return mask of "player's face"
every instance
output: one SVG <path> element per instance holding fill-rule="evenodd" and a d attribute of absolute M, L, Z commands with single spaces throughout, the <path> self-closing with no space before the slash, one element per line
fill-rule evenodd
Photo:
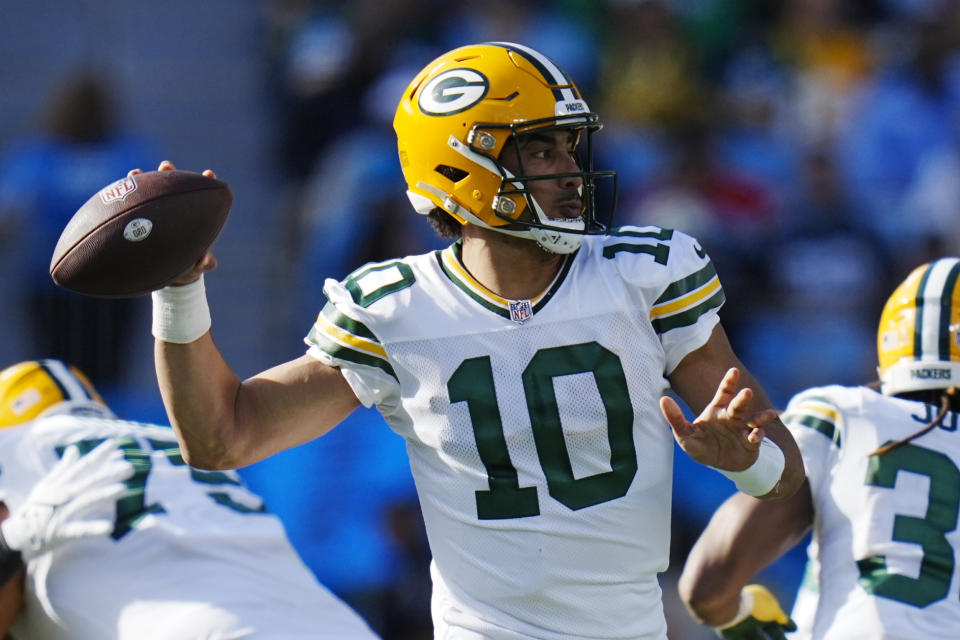
<path fill-rule="evenodd" d="M 514 138 L 504 147 L 500 157 L 503 166 L 515 175 L 534 176 L 544 176 L 558 174 L 577 174 L 580 170 L 575 157 L 576 133 L 568 130 L 528 133 Z M 578 175 L 526 181 L 526 187 L 548 216 L 554 218 L 576 218 L 582 214 L 582 178 Z"/>

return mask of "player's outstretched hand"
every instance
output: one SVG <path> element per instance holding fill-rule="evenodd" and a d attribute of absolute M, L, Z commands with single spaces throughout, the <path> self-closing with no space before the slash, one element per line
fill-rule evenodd
<path fill-rule="evenodd" d="M 170 286 L 180 286 L 196 281 L 204 272 L 214 270 L 217 265 L 217 260 L 212 252 L 206 251 L 193 266 L 172 282 Z M 171 171 L 176 169 L 175 165 L 169 160 L 163 160 L 158 167 L 157 171 Z M 211 178 L 216 178 L 215 172 L 209 169 L 203 171 L 201 175 Z M 128 172 L 128 176 L 142 173 L 142 169 L 134 169 Z"/>
<path fill-rule="evenodd" d="M 757 460 L 760 444 L 764 437 L 764 427 L 777 417 L 777 411 L 770 409 L 746 416 L 746 408 L 752 398 L 752 389 L 744 388 L 737 392 L 737 384 L 740 373 L 737 368 L 730 368 L 722 380 L 713 399 L 692 423 L 687 420 L 678 404 L 669 396 L 662 397 L 660 401 L 661 411 L 671 427 L 676 441 L 691 458 L 702 464 L 730 471 L 741 471 L 751 466 Z"/>
<path fill-rule="evenodd" d="M 741 614 L 728 624 L 714 628 L 719 636 L 727 640 L 785 640 L 785 632 L 797 630 L 797 626 L 782 609 L 776 597 L 762 585 L 755 584 L 744 587 L 741 594 Z"/>
<path fill-rule="evenodd" d="M 114 527 L 113 520 L 101 517 L 84 518 L 95 510 L 101 514 L 114 511 L 113 503 L 126 491 L 123 482 L 135 473 L 133 465 L 125 459 L 113 440 L 107 440 L 82 457 L 76 445 L 68 447 L 60 460 L 32 489 L 25 502 L 12 511 L 10 517 L 0 524 L 0 530 L 7 547 L 20 551 L 24 561 L 28 561 L 69 541 L 108 534 Z"/>

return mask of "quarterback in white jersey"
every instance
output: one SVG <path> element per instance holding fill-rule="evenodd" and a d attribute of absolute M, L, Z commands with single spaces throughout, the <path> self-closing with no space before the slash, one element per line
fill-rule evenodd
<path fill-rule="evenodd" d="M 6 594 L 1 608 L 23 606 L 10 631 L 15 639 L 167 640 L 265 638 L 314 639 L 376 638 L 359 616 L 317 582 L 291 546 L 279 519 L 265 512 L 261 499 L 245 488 L 236 473 L 202 471 L 186 466 L 170 428 L 116 419 L 80 372 L 55 359 L 19 363 L 0 372 L 0 501 L 15 510 L 70 446 L 84 453 L 109 440 L 134 469 L 122 493 L 97 515 L 113 524 L 104 534 L 66 543 L 27 561 L 22 589 Z"/>
<path fill-rule="evenodd" d="M 688 235 L 649 227 L 622 229 L 610 236 L 586 239 L 548 288 L 519 315 L 509 302 L 489 294 L 462 266 L 458 243 L 440 252 L 364 267 L 339 283 L 329 280 L 324 289 L 330 301 L 308 337 L 312 355 L 340 369 L 363 404 L 378 406 L 391 427 L 406 439 L 432 551 L 435 594 L 450 622 L 494 638 L 497 626 L 518 630 L 530 637 L 643 637 L 663 631 L 657 573 L 667 569 L 673 441 L 656 404 L 669 387 L 665 373 L 709 338 L 724 296 L 712 264 Z M 478 309 L 465 308 L 464 299 L 471 299 Z"/>
<path fill-rule="evenodd" d="M 794 541 L 812 527 L 810 563 L 792 615 L 800 630 L 787 638 L 826 640 L 889 640 L 957 638 L 960 633 L 960 574 L 955 551 L 959 549 L 960 465 L 956 382 L 960 381 L 960 298 L 957 287 L 960 260 L 948 257 L 916 268 L 891 296 L 884 309 L 878 333 L 880 388 L 827 386 L 805 390 L 793 397 L 782 417 L 801 449 L 808 483 L 790 500 L 777 505 L 753 504 L 738 496 L 722 506 L 692 552 L 683 577 L 695 612 L 709 610 L 711 599 L 732 596 L 755 572 L 787 549 L 783 532 Z M 695 592 L 723 579 L 727 585 L 713 594 Z M 750 544 L 720 560 L 721 549 Z M 757 531 L 778 531 L 776 543 Z"/>
<path fill-rule="evenodd" d="M 308 353 L 244 381 L 234 375 L 212 341 L 201 275 L 216 263 L 208 253 L 173 286 L 154 293 L 157 373 L 167 410 L 186 456 L 197 465 L 218 469 L 240 466 L 326 433 L 359 405 L 374 406 L 406 441 L 432 553 L 434 631 L 437 640 L 665 639 L 667 632 L 657 575 L 668 566 L 673 439 L 696 461 L 717 468 L 753 495 L 780 499 L 792 494 L 802 481 L 802 464 L 795 443 L 765 396 L 733 353 L 717 317 L 725 297 L 713 265 L 695 239 L 676 231 L 654 227 L 611 229 L 597 213 L 598 181 L 614 174 L 593 170 L 589 142 L 601 124 L 568 76 L 543 54 L 519 44 L 496 42 L 462 47 L 440 56 L 418 73 L 400 99 L 394 122 L 410 202 L 453 244 L 443 251 L 365 265 L 341 282 L 324 281 L 328 302 L 307 335 Z M 669 391 L 674 390 L 699 417 L 690 423 Z"/>

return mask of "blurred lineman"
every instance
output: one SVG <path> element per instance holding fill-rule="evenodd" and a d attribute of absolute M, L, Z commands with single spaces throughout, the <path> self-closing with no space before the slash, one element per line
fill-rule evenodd
<path fill-rule="evenodd" d="M 960 532 L 957 528 L 960 505 L 960 441 L 958 437 L 960 362 L 960 258 L 945 258 L 917 267 L 888 299 L 880 319 L 878 338 L 880 387 L 816 387 L 795 395 L 782 417 L 800 445 L 808 480 L 791 499 L 772 504 L 736 494 L 720 507 L 692 550 L 680 581 L 681 596 L 704 624 L 726 626 L 743 617 L 723 638 L 780 638 L 788 622 L 775 602 L 765 601 L 765 611 L 750 610 L 750 595 L 741 598 L 741 587 L 803 537 L 812 526 L 813 538 L 808 551 L 811 560 L 793 612 L 800 630 L 790 638 L 814 638 L 818 640 L 855 640 L 956 639 L 960 633 L 960 584 L 955 550 L 960 549 Z M 745 630 L 766 627 L 768 635 Z"/>
<path fill-rule="evenodd" d="M 650 227 L 608 229 L 596 213 L 597 180 L 615 175 L 592 170 L 591 137 L 601 126 L 570 79 L 549 58 L 520 44 L 488 43 L 459 48 L 436 59 L 417 75 L 402 96 L 394 121 L 410 201 L 453 244 L 443 251 L 366 265 L 339 282 L 325 281 L 327 303 L 309 332 L 307 354 L 241 382 L 213 343 L 201 273 L 216 265 L 209 252 L 175 285 L 154 293 L 155 362 L 165 405 L 190 464 L 217 469 L 241 467 L 326 433 L 360 405 L 376 406 L 394 431 L 405 437 L 432 553 L 433 621 L 437 639 L 666 638 L 658 576 L 668 563 L 673 443 L 666 416 L 681 447 L 698 462 L 724 470 L 745 491 L 773 499 L 791 495 L 803 479 L 797 447 L 763 394 L 732 352 L 716 312 L 725 299 L 712 263 L 694 239 L 678 231 Z M 667 393 L 672 387 L 700 416 L 691 424 Z"/>
<path fill-rule="evenodd" d="M 82 373 L 55 359 L 19 363 L 0 372 L 0 498 L 14 513 L 0 528 L 9 545 L 11 520 L 16 523 L 14 539 L 29 538 L 26 568 L 0 592 L 0 616 L 14 638 L 37 639 L 80 638 L 145 640 L 238 639 L 242 638 L 311 639 L 376 638 L 359 616 L 319 584 L 293 550 L 277 517 L 265 513 L 260 499 L 244 489 L 235 473 L 198 471 L 184 464 L 171 429 L 116 419 Z M 69 491 L 69 480 L 92 486 L 91 476 L 103 480 L 88 502 L 96 501 L 99 510 L 84 509 L 89 520 L 47 527 L 45 535 L 36 533 L 45 514 L 36 511 L 26 523 L 15 520 L 25 504 L 37 503 L 37 487 L 50 486 L 52 476 L 60 490 Z M 109 483 L 125 477 L 121 495 Z M 69 538 L 46 545 L 43 536 L 57 536 Z M 122 460 L 127 473 L 116 475 L 117 460 Z"/>

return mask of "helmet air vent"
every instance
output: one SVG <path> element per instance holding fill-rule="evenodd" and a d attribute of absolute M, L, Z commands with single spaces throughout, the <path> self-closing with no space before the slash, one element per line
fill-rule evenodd
<path fill-rule="evenodd" d="M 435 167 L 434 171 L 454 182 L 458 182 L 470 175 L 467 171 L 448 165 L 441 164 Z"/>

